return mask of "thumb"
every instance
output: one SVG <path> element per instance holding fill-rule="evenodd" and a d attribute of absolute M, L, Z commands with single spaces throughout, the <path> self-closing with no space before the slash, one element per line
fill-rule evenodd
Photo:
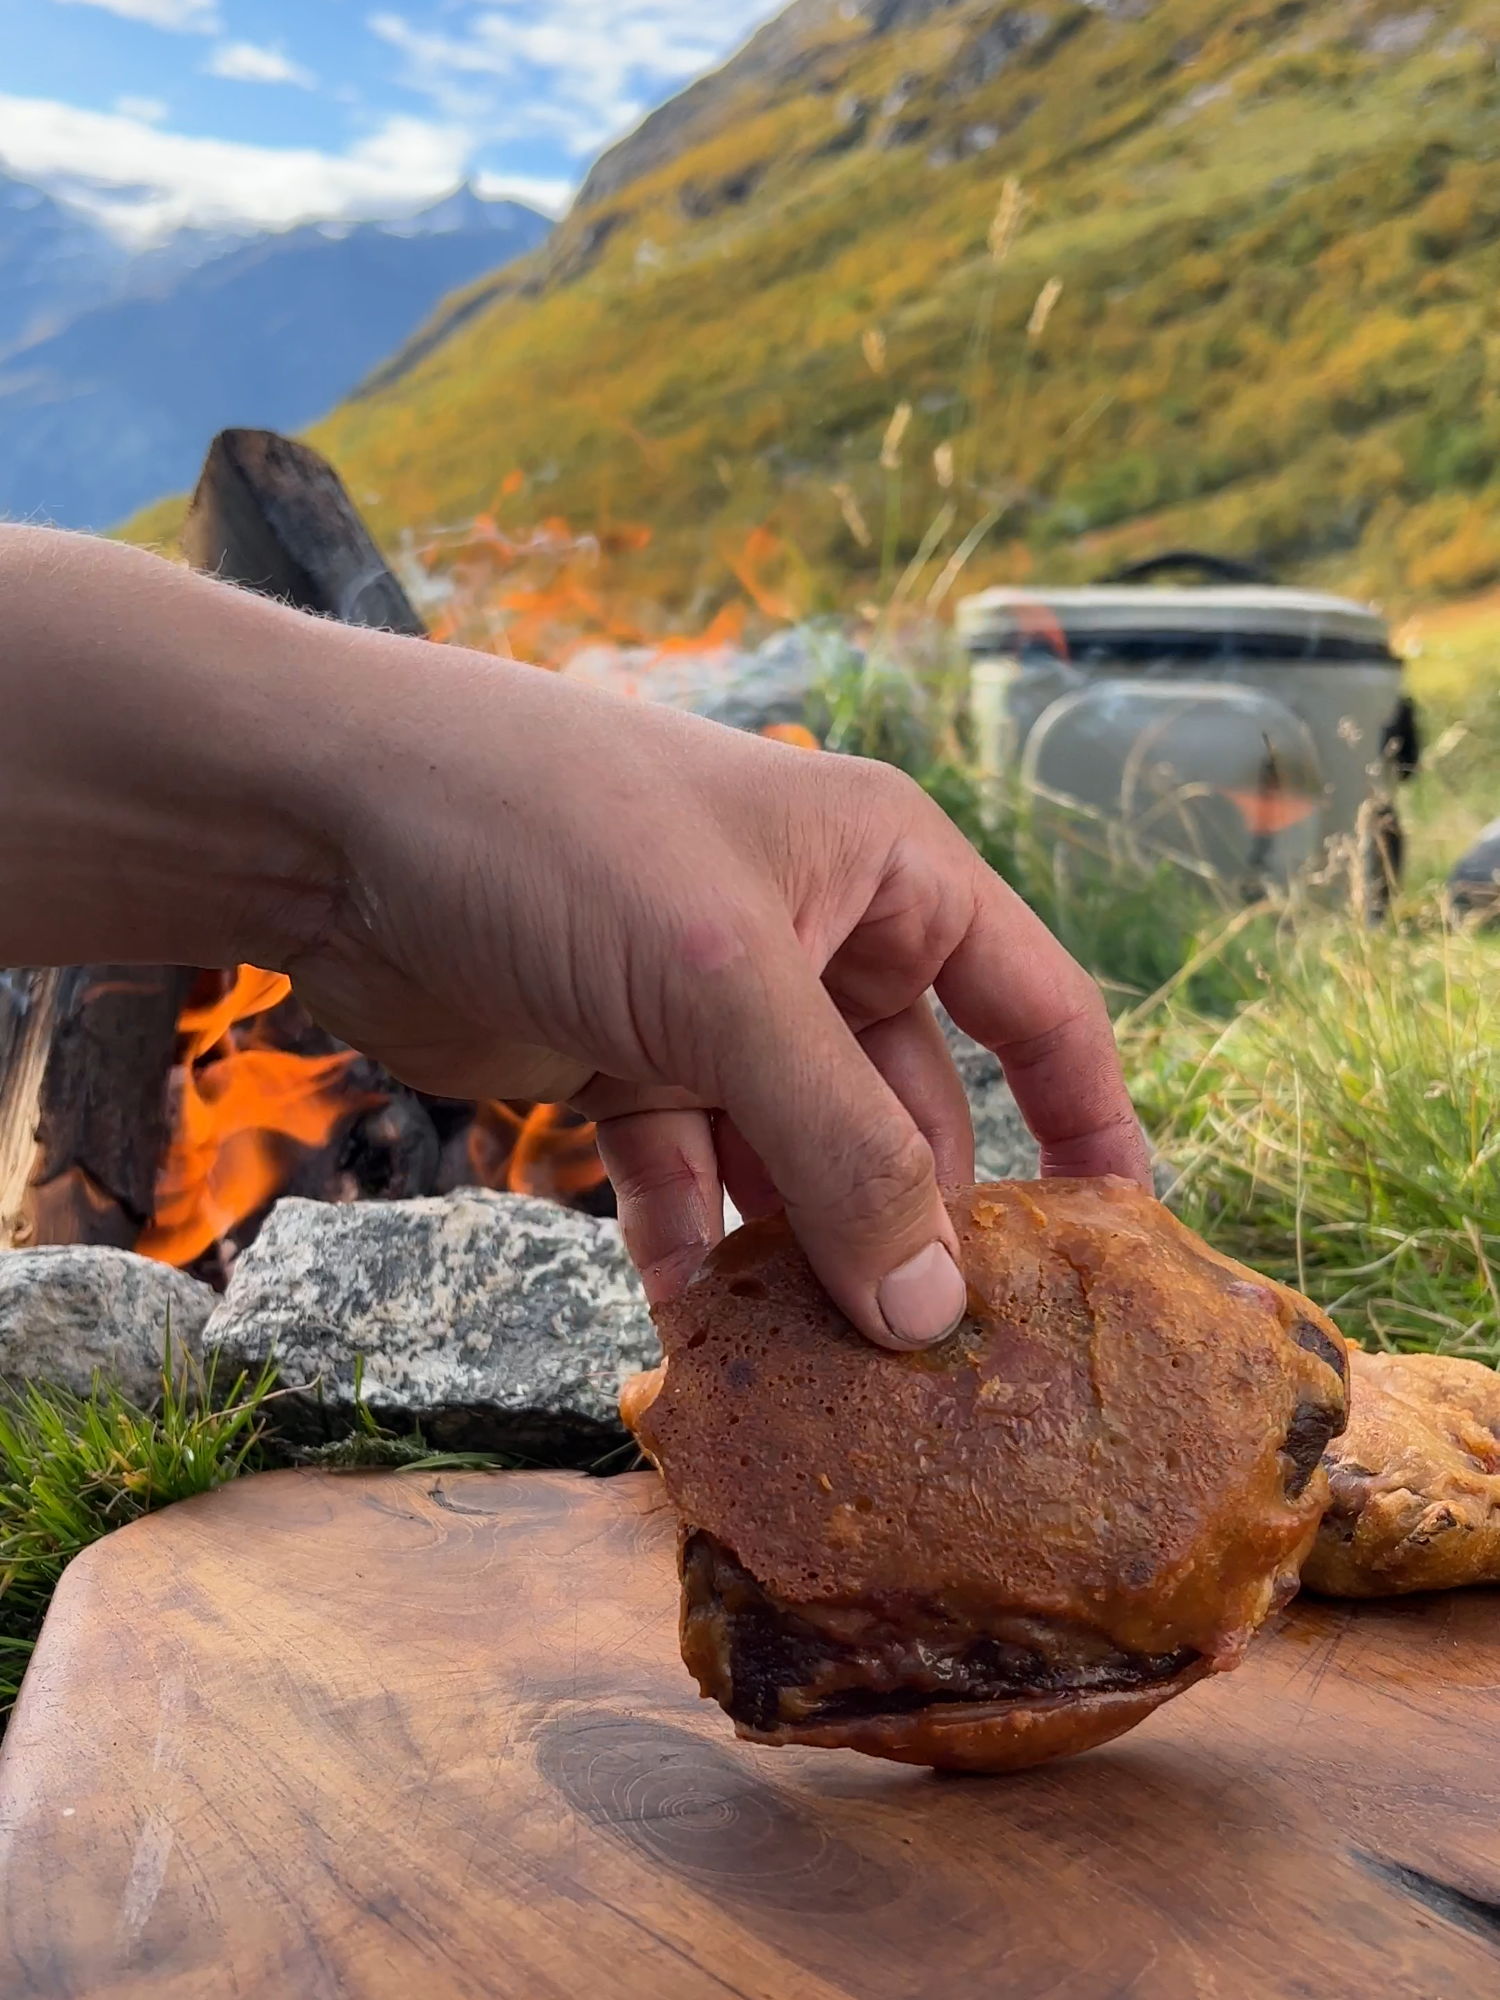
<path fill-rule="evenodd" d="M 905 1350 L 927 1346 L 953 1332 L 966 1310 L 966 1287 L 957 1264 L 957 1238 L 938 1189 L 931 1147 L 865 1053 L 800 949 L 793 943 L 739 964 L 699 990 L 708 1008 L 696 1024 L 711 1069 L 710 1100 L 721 1105 L 767 1170 L 785 1206 L 786 1215 L 822 1284 L 858 1330 L 879 1346 Z"/>

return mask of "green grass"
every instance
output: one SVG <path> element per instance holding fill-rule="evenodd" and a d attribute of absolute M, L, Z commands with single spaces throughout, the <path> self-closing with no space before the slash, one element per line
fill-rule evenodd
<path fill-rule="evenodd" d="M 1419 883 L 1445 876 L 1457 857 L 1500 812 L 1500 598 L 1492 595 L 1422 613 L 1409 620 L 1399 636 L 1408 653 L 1407 680 L 1419 703 L 1427 744 L 1423 773 L 1405 795 L 1402 809 L 1411 833 L 1410 878 Z"/>
<path fill-rule="evenodd" d="M 1394 920 L 1376 929 L 1324 913 L 1286 921 L 1257 968 L 1262 992 L 1225 1020 L 1194 1011 L 1175 994 L 1121 1023 L 1121 1041 L 1133 1094 L 1161 1151 L 1181 1173 L 1172 1206 L 1215 1245 L 1310 1294 L 1330 1311 L 1346 1333 L 1366 1345 L 1454 1353 L 1500 1364 L 1500 937 L 1448 925 L 1435 898 L 1400 906 Z"/>
<path fill-rule="evenodd" d="M 162 1507 L 222 1485 L 254 1463 L 274 1382 L 271 1370 L 254 1380 L 241 1376 L 224 1395 L 217 1388 L 214 1369 L 198 1370 L 183 1356 L 173 1364 L 168 1350 L 160 1409 L 144 1411 L 103 1383 L 87 1398 L 35 1383 L 7 1392 L 0 1402 L 0 1723 L 9 1711 L 54 1588 L 72 1557 L 111 1531 Z"/>

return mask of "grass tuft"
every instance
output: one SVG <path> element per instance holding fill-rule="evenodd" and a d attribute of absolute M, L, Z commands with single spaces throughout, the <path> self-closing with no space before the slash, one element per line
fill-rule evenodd
<path fill-rule="evenodd" d="M 1440 904 L 1430 899 L 1406 907 L 1378 930 L 1327 915 L 1284 926 L 1259 969 L 1262 993 L 1226 1021 L 1189 1008 L 1177 994 L 1125 1026 L 1122 1043 L 1134 1095 L 1162 1152 L 1180 1171 L 1172 1205 L 1217 1246 L 1310 1294 L 1365 1346 L 1451 1353 L 1500 1364 L 1500 938 L 1446 923 Z"/>
<path fill-rule="evenodd" d="M 9 1713 L 50 1598 L 67 1564 L 86 1547 L 120 1526 L 167 1505 L 227 1483 L 253 1462 L 263 1432 L 265 1408 L 275 1386 L 271 1368 L 253 1380 L 242 1374 L 223 1395 L 218 1392 L 213 1362 L 202 1369 L 184 1354 L 173 1360 L 169 1334 L 164 1360 L 162 1405 L 154 1414 L 130 1402 L 116 1388 L 98 1381 L 88 1398 L 37 1383 L 0 1393 L 0 1721 Z"/>

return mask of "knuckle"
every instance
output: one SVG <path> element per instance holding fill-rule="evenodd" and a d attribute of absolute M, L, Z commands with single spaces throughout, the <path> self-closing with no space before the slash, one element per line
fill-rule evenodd
<path fill-rule="evenodd" d="M 620 1204 L 634 1206 L 660 1201 L 663 1196 L 689 1197 L 698 1190 L 700 1176 L 684 1154 L 675 1153 L 666 1158 L 626 1165 L 612 1163 L 607 1145 L 601 1144 L 601 1153 L 610 1171 L 610 1179 Z"/>
<path fill-rule="evenodd" d="M 888 1230 L 894 1222 L 900 1225 L 918 1213 L 925 1214 L 935 1176 L 934 1156 L 928 1141 L 913 1127 L 888 1133 L 881 1142 L 866 1145 L 851 1158 L 848 1176 L 835 1203 L 836 1220 L 856 1235 Z"/>
<path fill-rule="evenodd" d="M 859 760 L 868 796 L 884 810 L 899 810 L 903 816 L 921 809 L 930 803 L 916 780 L 896 766 L 870 759 Z"/>
<path fill-rule="evenodd" d="M 842 838 L 852 852 L 862 855 L 895 851 L 931 810 L 945 826 L 949 823 L 912 778 L 896 768 L 874 760 L 851 757 L 830 757 L 826 762 L 849 767 L 838 775 L 838 790 L 830 796 L 830 804 L 836 804 Z"/>
<path fill-rule="evenodd" d="M 1047 1027 L 1006 1045 L 1002 1053 L 1007 1068 L 1029 1070 L 1050 1062 L 1070 1047 L 1077 1050 L 1081 1061 L 1089 1044 L 1096 1044 L 1099 1051 L 1113 1051 L 1114 1044 L 1107 1007 L 1097 986 L 1088 975 L 1082 972 L 1075 991 L 1062 994 L 1063 1004 Z"/>

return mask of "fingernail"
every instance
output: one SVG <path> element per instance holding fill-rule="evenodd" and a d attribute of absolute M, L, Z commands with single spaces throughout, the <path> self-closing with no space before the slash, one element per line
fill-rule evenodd
<path fill-rule="evenodd" d="M 933 1242 L 887 1276 L 877 1288 L 877 1302 L 893 1347 L 908 1350 L 928 1347 L 950 1335 L 963 1319 L 967 1304 L 966 1285 L 950 1253 L 941 1242 Z"/>
<path fill-rule="evenodd" d="M 653 1308 L 676 1298 L 695 1277 L 714 1246 L 710 1241 L 684 1243 L 672 1252 L 638 1268 L 648 1305 Z"/>

